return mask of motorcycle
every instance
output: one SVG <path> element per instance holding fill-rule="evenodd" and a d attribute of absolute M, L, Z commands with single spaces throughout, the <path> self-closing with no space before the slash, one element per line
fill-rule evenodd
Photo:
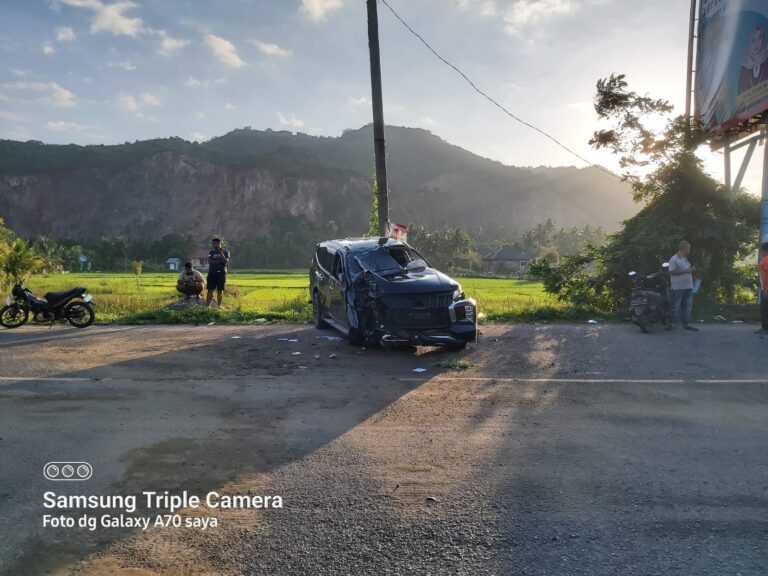
<path fill-rule="evenodd" d="M 652 324 L 659 322 L 664 325 L 669 325 L 671 312 L 670 285 L 668 274 L 668 263 L 664 263 L 661 271 L 644 276 L 634 271 L 628 272 L 632 282 L 632 289 L 629 310 L 632 322 L 638 325 L 643 333 L 648 333 Z"/>
<path fill-rule="evenodd" d="M 16 328 L 25 324 L 29 319 L 31 314 L 33 322 L 40 323 L 52 323 L 57 320 L 65 320 L 78 329 L 90 326 L 95 321 L 94 303 L 92 298 L 84 287 L 78 287 L 66 291 L 46 293 L 43 299 L 37 297 L 21 283 L 17 283 L 13 288 L 10 296 L 6 300 L 6 304 L 0 311 L 0 325 L 6 328 Z"/>

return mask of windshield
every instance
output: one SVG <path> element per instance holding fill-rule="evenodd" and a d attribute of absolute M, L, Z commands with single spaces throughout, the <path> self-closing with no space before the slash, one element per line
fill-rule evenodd
<path fill-rule="evenodd" d="M 411 250 L 405 246 L 384 247 L 382 246 L 362 254 L 356 259 L 364 269 L 383 275 L 401 273 L 410 261 L 423 260 L 416 252 Z"/>

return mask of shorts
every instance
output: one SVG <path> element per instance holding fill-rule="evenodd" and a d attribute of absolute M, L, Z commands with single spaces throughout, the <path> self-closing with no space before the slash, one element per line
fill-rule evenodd
<path fill-rule="evenodd" d="M 207 276 L 207 280 L 206 289 L 211 290 L 215 289 L 218 291 L 224 291 L 226 282 L 226 272 L 209 272 Z"/>

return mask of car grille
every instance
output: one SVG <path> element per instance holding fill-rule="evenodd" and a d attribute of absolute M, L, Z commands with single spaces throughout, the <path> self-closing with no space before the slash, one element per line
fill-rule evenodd
<path fill-rule="evenodd" d="M 388 308 L 390 321 L 398 327 L 408 329 L 425 329 L 446 327 L 450 324 L 450 318 L 448 308 L 452 302 L 452 297 L 449 293 L 445 295 L 409 295 L 387 296 L 382 299 Z"/>

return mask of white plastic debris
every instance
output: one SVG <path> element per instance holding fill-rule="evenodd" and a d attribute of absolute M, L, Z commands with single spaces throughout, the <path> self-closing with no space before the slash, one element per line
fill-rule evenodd
<path fill-rule="evenodd" d="M 427 369 L 425 368 L 415 368 L 411 371 L 418 373 L 422 373 L 427 371 Z"/>
<path fill-rule="evenodd" d="M 296 352 L 292 352 L 291 355 L 294 356 L 302 355 L 302 353 L 297 351 Z"/>
<path fill-rule="evenodd" d="M 258 318 L 253 321 L 256 323 L 266 323 L 267 321 L 267 319 L 265 318 Z"/>
<path fill-rule="evenodd" d="M 215 324 L 215 322 L 213 321 L 211 322 L 210 323 L 209 321 L 208 326 L 211 326 Z"/>
<path fill-rule="evenodd" d="M 740 320 L 735 320 L 730 323 L 734 324 L 744 324 L 744 322 Z"/>
<path fill-rule="evenodd" d="M 316 336 L 316 339 L 322 339 L 327 340 L 331 342 L 334 342 L 343 340 L 343 338 L 342 337 L 334 336 Z"/>
<path fill-rule="evenodd" d="M 241 336 L 232 336 L 232 339 L 240 339 L 243 337 Z"/>
<path fill-rule="evenodd" d="M 588 324 L 590 324 L 595 325 L 600 323 L 597 320 L 591 319 L 589 321 L 588 319 Z"/>
<path fill-rule="evenodd" d="M 725 322 L 726 320 L 726 318 L 721 315 L 715 315 L 717 316 L 713 316 L 713 320 L 715 320 Z"/>

